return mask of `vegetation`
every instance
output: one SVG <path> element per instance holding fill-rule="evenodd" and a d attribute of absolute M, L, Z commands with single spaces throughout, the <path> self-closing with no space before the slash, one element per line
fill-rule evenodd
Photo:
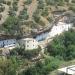
<path fill-rule="evenodd" d="M 63 5 L 64 4 L 64 0 L 59 1 L 61 0 L 46 0 L 47 5 Z"/>
<path fill-rule="evenodd" d="M 5 8 L 3 5 L 0 5 L 0 12 L 2 12 L 6 9 Z"/>
<path fill-rule="evenodd" d="M 32 0 L 26 0 L 25 3 L 26 5 L 27 3 L 27 5 L 32 3 Z"/>
<path fill-rule="evenodd" d="M 49 13 L 47 9 L 43 10 L 43 11 L 41 15 L 44 16 L 44 17 L 49 15 Z"/>
<path fill-rule="evenodd" d="M 18 9 L 18 1 L 13 1 L 12 7 L 13 5 L 13 11 L 17 11 Z"/>
<path fill-rule="evenodd" d="M 69 9 L 73 11 L 74 13 L 75 11 L 75 5 L 74 4 L 70 6 Z"/>
<path fill-rule="evenodd" d="M 12 56 L 8 56 L 8 57 L 3 60 L 4 59 L 1 59 L 3 57 L 0 57 L 0 71 L 0 75 L 11 75 L 9 74 L 13 75 L 16 75 L 19 69 L 20 69 L 24 67 L 28 64 L 28 60 L 26 60 L 20 57 Z"/>
<path fill-rule="evenodd" d="M 5 3 L 5 1 L 4 0 L 0 0 L 0 3 Z"/>
<path fill-rule="evenodd" d="M 56 36 L 53 40 L 47 47 L 45 51 L 44 57 L 41 59 L 39 59 L 34 61 L 30 60 L 32 59 L 38 56 L 38 55 L 41 50 L 41 48 L 36 49 L 32 50 L 25 50 L 25 48 L 19 47 L 21 48 L 16 48 L 10 51 L 10 55 L 6 56 L 4 60 L 1 56 L 0 59 L 0 75 L 48 75 L 48 74 L 52 75 L 51 72 L 55 70 L 61 66 L 62 65 L 63 67 L 63 62 L 70 62 L 70 63 L 66 65 L 71 65 L 71 60 L 75 59 L 75 32 L 74 30 L 70 30 L 70 31 L 65 32 L 59 36 Z M 30 30 L 36 29 L 38 31 L 40 26 L 41 27 L 43 28 L 47 26 L 44 25 L 47 25 L 46 22 L 42 21 L 45 19 L 51 23 L 53 20 L 54 22 L 55 16 L 54 18 L 55 14 L 52 12 L 56 11 L 69 10 L 67 11 L 73 10 L 70 12 L 74 12 L 75 14 L 75 0 L 38 0 L 36 8 L 34 6 L 33 8 L 34 4 L 31 2 L 37 2 L 33 0 L 26 0 L 23 2 L 19 2 L 19 0 L 9 0 L 11 1 L 0 0 L 0 21 L 2 17 L 3 17 L 4 22 L 0 26 L 0 32 L 4 31 L 6 33 L 4 34 L 18 35 L 18 38 L 21 32 L 25 34 L 30 32 Z M 7 10 L 6 13 L 9 13 L 7 14 L 8 15 L 4 14 L 5 16 L 4 18 L 2 14 L 5 9 Z M 30 5 L 31 5 L 32 8 L 31 8 L 30 12 L 31 14 L 28 13 L 28 9 Z M 74 19 L 73 18 L 72 22 L 75 25 Z M 15 14 L 19 13 L 19 15 L 18 16 Z M 31 18 L 31 20 L 29 16 L 33 16 Z M 35 8 L 35 10 L 36 11 L 32 10 Z M 41 56 L 43 55 L 40 52 Z M 25 30 L 24 32 L 22 31 Z M 74 63 L 75 65 L 75 60 Z M 32 6 L 31 4 L 33 4 Z M 6 5 L 7 7 L 5 7 Z M 8 8 L 8 11 L 7 9 Z M 23 29 L 24 28 L 26 29 Z"/>
<path fill-rule="evenodd" d="M 27 20 L 29 17 L 27 13 L 27 8 L 24 8 L 23 11 L 21 11 L 19 16 L 20 20 Z"/>
<path fill-rule="evenodd" d="M 43 0 L 38 0 L 38 9 L 44 9 L 44 7 L 45 5 Z"/>
<path fill-rule="evenodd" d="M 59 60 L 52 57 L 53 58 L 47 58 L 43 60 L 42 59 L 42 63 L 41 61 L 35 62 L 37 63 L 33 66 L 24 71 L 20 74 L 18 75 L 48 75 L 50 71 L 52 71 L 57 68 L 58 68 L 59 65 L 61 61 L 59 61 Z"/>
<path fill-rule="evenodd" d="M 50 55 L 58 58 L 64 60 L 71 60 L 75 58 L 75 40 L 74 42 L 75 38 L 74 35 L 75 37 L 75 31 L 71 30 L 69 31 L 64 33 L 64 35 L 58 36 L 51 42 L 52 43 L 48 45 L 47 50 Z"/>
<path fill-rule="evenodd" d="M 7 33 L 10 34 L 14 35 L 14 34 L 18 35 L 17 34 L 19 26 L 19 19 L 18 19 L 14 16 L 9 16 L 5 22 L 3 23 L 4 29 L 4 31 L 5 29 Z"/>
<path fill-rule="evenodd" d="M 52 23 L 53 19 L 52 17 L 48 17 L 47 19 L 50 23 L 51 21 Z"/>
<path fill-rule="evenodd" d="M 34 57 L 38 56 L 38 55 L 41 50 L 40 46 L 39 48 L 31 50 L 25 50 L 25 48 L 16 48 L 10 52 L 11 57 L 12 56 L 17 55 L 15 56 L 19 55 L 23 57 L 23 58 L 30 59 Z"/>

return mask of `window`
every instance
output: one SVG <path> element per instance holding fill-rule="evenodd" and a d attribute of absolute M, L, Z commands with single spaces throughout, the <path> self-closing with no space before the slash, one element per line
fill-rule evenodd
<path fill-rule="evenodd" d="M 29 45 L 26 46 L 29 47 Z"/>

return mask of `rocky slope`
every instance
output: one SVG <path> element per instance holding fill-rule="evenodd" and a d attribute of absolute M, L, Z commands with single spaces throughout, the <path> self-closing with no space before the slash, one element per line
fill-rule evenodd
<path fill-rule="evenodd" d="M 1 34 L 5 34 L 20 35 L 26 35 L 31 34 L 32 31 L 35 30 L 33 31 L 38 31 L 43 29 L 52 23 L 53 20 L 55 19 L 56 15 L 62 15 L 63 12 L 70 11 L 75 13 L 75 0 L 0 0 L 0 32 Z"/>

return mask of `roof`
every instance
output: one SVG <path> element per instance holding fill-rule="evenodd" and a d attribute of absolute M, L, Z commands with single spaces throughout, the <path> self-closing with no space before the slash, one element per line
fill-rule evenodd
<path fill-rule="evenodd" d="M 68 74 L 75 75 L 75 65 L 70 66 L 66 67 L 59 69 L 58 70 L 60 71 Z"/>

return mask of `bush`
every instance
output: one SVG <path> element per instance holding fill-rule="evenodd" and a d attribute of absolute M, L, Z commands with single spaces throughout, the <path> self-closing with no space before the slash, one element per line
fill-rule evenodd
<path fill-rule="evenodd" d="M 55 1 L 53 0 L 46 0 L 47 5 L 55 5 Z"/>
<path fill-rule="evenodd" d="M 0 3 L 5 3 L 5 1 L 4 0 L 0 0 Z"/>
<path fill-rule="evenodd" d="M 25 50 L 25 48 L 16 48 L 10 52 L 10 55 L 19 55 L 25 58 L 30 59 L 38 55 L 41 50 L 40 46 L 39 48 L 31 50 Z"/>
<path fill-rule="evenodd" d="M 41 20 L 40 19 L 38 23 L 42 26 L 45 26 L 45 22 Z"/>
<path fill-rule="evenodd" d="M 45 5 L 43 0 L 38 0 L 38 9 L 44 9 Z"/>
<path fill-rule="evenodd" d="M 62 0 L 46 0 L 47 5 L 61 5 L 59 6 L 64 5 L 64 1 Z"/>
<path fill-rule="evenodd" d="M 71 11 L 75 12 L 75 5 L 71 5 L 69 8 L 69 10 L 73 10 Z"/>
<path fill-rule="evenodd" d="M 48 17 L 47 19 L 50 23 L 51 22 L 53 21 L 52 17 Z"/>
<path fill-rule="evenodd" d="M 8 12 L 10 16 L 15 16 L 16 15 L 15 10 L 14 12 L 12 7 L 9 7 L 10 11 L 9 9 L 9 12 Z"/>
<path fill-rule="evenodd" d="M 47 9 L 43 10 L 43 11 L 41 15 L 44 16 L 44 17 L 49 15 L 49 13 Z"/>
<path fill-rule="evenodd" d="M 2 14 L 0 14 L 0 21 L 2 17 Z"/>
<path fill-rule="evenodd" d="M 0 8 L 0 12 L 3 12 L 5 9 L 5 7 L 1 5 Z"/>
<path fill-rule="evenodd" d="M 27 3 L 27 5 L 32 3 L 32 0 L 26 0 L 25 3 L 26 5 Z"/>
<path fill-rule="evenodd" d="M 24 10 L 20 12 L 19 18 L 22 20 L 26 20 L 30 17 L 29 16 L 27 12 L 27 8 L 24 8 Z"/>
<path fill-rule="evenodd" d="M 10 1 L 6 1 L 7 6 L 8 5 L 11 5 L 11 2 Z"/>
<path fill-rule="evenodd" d="M 58 68 L 59 64 L 60 64 L 60 60 L 53 58 L 50 60 L 50 58 L 46 58 L 42 63 L 41 61 L 35 62 L 37 63 L 33 66 L 29 68 L 25 71 L 24 70 L 22 74 L 19 75 L 47 75 L 51 72 L 49 71 L 52 71 Z"/>
<path fill-rule="evenodd" d="M 74 35 L 75 37 L 75 31 L 71 30 L 66 32 L 65 31 L 64 35 L 59 36 L 54 39 L 51 43 L 52 44 L 49 44 L 47 48 L 48 54 L 49 52 L 51 56 L 57 57 L 57 56 L 61 57 L 61 59 L 67 60 L 71 60 L 75 58 L 75 40 L 74 42 L 75 38 Z"/>
<path fill-rule="evenodd" d="M 19 19 L 13 16 L 9 16 L 3 24 L 4 29 L 6 29 L 8 31 L 6 32 L 12 35 L 16 35 L 15 34 L 17 35 L 19 33 L 16 34 L 17 31 L 18 33 L 19 25 L 18 27 L 19 23 Z"/>
<path fill-rule="evenodd" d="M 13 7 L 13 11 L 17 11 L 18 9 L 18 4 L 17 6 L 18 2 L 19 1 L 14 1 L 12 5 Z"/>
<path fill-rule="evenodd" d="M 40 19 L 40 17 L 38 16 L 34 16 L 34 19 L 36 23 L 39 23 Z"/>

